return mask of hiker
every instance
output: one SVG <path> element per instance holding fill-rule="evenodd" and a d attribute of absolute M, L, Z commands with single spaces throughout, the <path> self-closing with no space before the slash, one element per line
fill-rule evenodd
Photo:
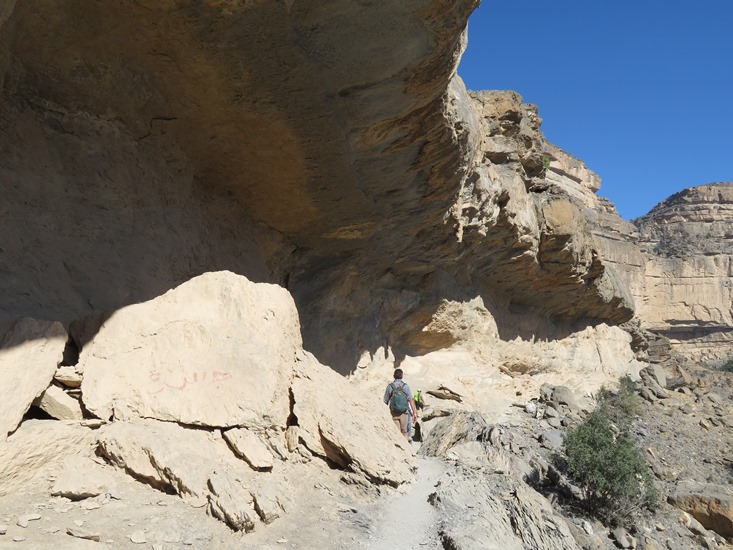
<path fill-rule="evenodd" d="M 421 390 L 419 389 L 415 392 L 414 396 L 414 400 L 417 410 L 419 411 L 423 409 L 425 405 Z"/>
<path fill-rule="evenodd" d="M 383 399 L 384 403 L 389 405 L 393 420 L 407 441 L 409 442 L 408 418 L 409 413 L 414 424 L 417 420 L 417 411 L 412 393 L 408 385 L 402 380 L 403 376 L 403 371 L 399 368 L 394 371 L 394 381 L 387 386 Z"/>

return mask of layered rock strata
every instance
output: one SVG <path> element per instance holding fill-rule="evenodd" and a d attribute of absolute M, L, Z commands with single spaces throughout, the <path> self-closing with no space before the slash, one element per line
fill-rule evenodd
<path fill-rule="evenodd" d="M 5 472 L 3 492 L 17 492 L 46 466 L 93 450 L 124 472 L 158 489 L 179 495 L 196 506 L 207 504 L 211 514 L 237 530 L 250 531 L 259 523 L 267 524 L 284 515 L 288 484 L 314 467 L 335 468 L 354 483 L 396 486 L 410 480 L 415 463 L 382 401 L 360 392 L 302 348 L 297 311 L 289 294 L 281 286 L 252 282 L 228 271 L 201 275 L 149 302 L 127 306 L 104 320 L 74 366 L 82 381 L 77 398 L 51 385 L 67 339 L 61 325 L 23 320 L 0 349 L 0 366 L 18 360 L 38 370 L 29 379 L 33 389 L 18 388 L 18 399 L 4 400 L 5 430 L 14 432 L 0 447 Z M 48 394 L 52 387 L 78 406 L 80 398 L 86 420 L 60 422 L 59 407 L 44 409 L 58 420 L 19 423 L 36 395 Z M 45 337 L 13 346 L 14 341 L 29 330 Z M 52 446 L 40 448 L 37 441 L 51 442 Z"/>
<path fill-rule="evenodd" d="M 733 357 L 733 247 L 733 183 L 727 182 L 694 187 L 676 194 L 659 204 L 645 216 L 634 220 L 639 232 L 639 244 L 645 256 L 645 293 L 638 314 L 650 329 L 668 338 L 673 348 L 696 360 L 720 365 Z"/>
<path fill-rule="evenodd" d="M 2 232 L 9 237 L 2 282 L 8 299 L 0 323 L 5 330 L 20 314 L 60 320 L 67 325 L 94 310 L 111 310 L 152 298 L 202 272 L 227 268 L 255 280 L 281 283 L 292 291 L 302 315 L 306 348 L 342 373 L 353 370 L 364 352 L 373 353 L 385 344 L 399 354 L 444 348 L 448 340 L 420 341 L 420 334 L 446 298 L 466 303 L 479 296 L 493 308 L 522 310 L 541 318 L 558 317 L 594 322 L 623 322 L 632 316 L 630 296 L 600 253 L 573 193 L 548 180 L 537 111 L 514 94 L 468 94 L 454 71 L 465 43 L 466 20 L 478 1 L 415 0 L 403 3 L 288 2 L 221 4 L 188 2 L 124 3 L 114 7 L 46 0 L 39 5 L 20 0 L 4 12 L 1 47 L 3 152 Z"/>

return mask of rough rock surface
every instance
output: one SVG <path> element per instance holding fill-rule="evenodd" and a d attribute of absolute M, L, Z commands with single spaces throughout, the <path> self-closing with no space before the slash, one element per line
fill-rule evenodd
<path fill-rule="evenodd" d="M 93 448 L 96 438 L 91 430 L 76 423 L 53 421 L 31 420 L 26 422 L 5 442 L 0 442 L 0 462 L 3 466 L 0 470 L 0 496 L 23 491 L 23 488 L 37 476 L 42 474 L 42 470 L 50 464 L 62 462 L 65 457 L 89 451 Z"/>
<path fill-rule="evenodd" d="M 331 2 L 180 5 L 145 3 L 110 9 L 87 3 L 72 9 L 57 0 L 45 0 L 42 9 L 20 1 L 7 11 L 0 53 L 3 88 L 0 115 L 4 127 L 15 129 L 3 137 L 3 234 L 22 226 L 23 232 L 4 253 L 15 259 L 6 279 L 11 300 L 3 315 L 39 314 L 68 323 L 99 309 L 112 311 L 156 296 L 203 272 L 228 269 L 257 281 L 281 282 L 293 293 L 302 316 L 306 347 L 322 362 L 344 373 L 354 370 L 363 352 L 375 353 L 387 342 L 396 354 L 443 349 L 456 339 L 441 327 L 441 317 L 481 296 L 490 309 L 526 309 L 533 315 L 620 323 L 632 315 L 630 295 L 600 254 L 573 186 L 543 178 L 544 142 L 536 109 L 511 93 L 468 94 L 454 71 L 465 43 L 466 20 L 478 1 L 413 0 L 403 5 L 385 1 L 369 4 Z M 556 170 L 592 195 L 600 180 L 581 163 L 554 152 Z M 501 332 L 512 334 L 515 326 L 498 317 Z M 421 338 L 426 325 L 438 337 Z M 69 250 L 84 250 L 68 262 Z"/>
<path fill-rule="evenodd" d="M 126 419 L 141 417 L 213 427 L 285 425 L 290 411 L 289 387 L 296 351 L 301 345 L 297 312 L 288 293 L 278 285 L 256 284 L 230 272 L 218 272 L 197 277 L 154 300 L 122 309 L 105 322 L 92 342 L 82 351 L 79 364 L 84 373 L 82 392 L 84 403 L 88 410 L 103 419 Z"/>
<path fill-rule="evenodd" d="M 670 504 L 691 514 L 702 526 L 728 538 L 733 537 L 733 492 L 726 487 L 720 485 L 689 482 L 678 484 L 668 498 Z"/>
<path fill-rule="evenodd" d="M 645 300 L 638 314 L 649 328 L 669 338 L 673 348 L 696 360 L 722 364 L 733 356 L 732 264 L 733 242 L 731 238 L 731 226 L 733 218 L 733 183 L 728 182 L 701 186 L 682 191 L 662 202 L 646 215 L 633 221 L 639 229 L 640 245 L 646 253 L 646 281 Z"/>
<path fill-rule="evenodd" d="M 463 550 L 482 548 L 564 550 L 577 550 L 581 548 L 571 533 L 564 518 L 556 514 L 548 501 L 526 485 L 510 476 L 472 469 L 465 470 L 459 469 L 441 478 L 436 494 L 430 497 L 442 515 L 441 538 L 445 547 Z M 472 503 L 468 508 L 465 503 Z"/>
<path fill-rule="evenodd" d="M 60 420 L 80 420 L 84 417 L 78 400 L 70 396 L 59 387 L 50 385 L 43 393 L 40 397 L 35 400 L 33 404 L 53 418 Z"/>
<path fill-rule="evenodd" d="M 10 432 L 14 431 L 31 405 L 48 387 L 61 360 L 67 336 L 63 326 L 58 322 L 41 321 L 29 318 L 25 318 L 18 321 L 4 338 L 0 346 L 0 377 L 12 390 L 5 392 L 0 400 L 0 442 L 4 440 Z"/>
<path fill-rule="evenodd" d="M 298 436 L 310 451 L 377 482 L 399 484 L 408 479 L 412 463 L 381 401 L 350 387 L 348 382 L 302 349 L 297 311 L 287 291 L 277 285 L 257 284 L 227 271 L 201 275 L 156 299 L 125 308 L 106 321 L 92 341 L 81 353 L 79 368 L 83 370 L 82 397 L 87 409 L 101 418 L 117 420 L 148 418 L 206 427 L 246 427 L 277 432 L 285 444 L 284 433 L 289 426 L 297 427 Z M 362 444 L 365 437 L 372 443 Z"/>
<path fill-rule="evenodd" d="M 3 394 L 4 440 L 40 393 L 57 393 L 52 378 L 86 406 L 81 413 L 114 421 L 94 434 L 107 458 L 149 484 L 186 495 L 237 530 L 267 531 L 254 543 L 263 546 L 286 536 L 349 542 L 369 531 L 369 519 L 356 505 L 412 478 L 414 461 L 379 399 L 395 365 L 438 403 L 434 417 L 479 409 L 493 420 L 507 417 L 514 400 L 537 400 L 545 383 L 568 386 L 582 406 L 600 385 L 642 369 L 641 359 L 670 367 L 669 343 L 704 360 L 725 360 L 730 329 L 728 183 L 681 193 L 635 226 L 618 218 L 612 204 L 597 196 L 601 179 L 579 160 L 544 140 L 538 110 L 513 92 L 467 92 L 456 72 L 469 15 L 479 0 L 205 2 L 144 0 L 117 4 L 53 0 L 16 0 L 0 6 L 0 128 L 0 233 L 3 237 L 1 336 L 22 316 L 58 320 L 55 340 L 41 376 L 23 376 L 20 392 Z M 464 468 L 499 468 L 529 479 L 548 470 L 544 446 L 559 447 L 564 424 L 578 419 L 560 403 L 536 401 L 526 434 L 472 422 L 435 427 L 440 455 Z M 101 514 L 88 529 L 63 525 L 63 537 L 85 545 L 104 532 L 122 549 L 141 544 L 226 548 L 240 543 L 210 525 L 195 531 L 190 511 L 159 496 L 125 502 L 100 494 L 83 505 L 111 509 L 111 515 L 152 510 L 156 497 L 191 522 L 149 525 L 138 516 L 121 529 Z M 27 420 L 1 447 L 10 505 L 41 509 L 21 495 L 55 450 L 59 458 L 88 449 L 88 422 L 39 424 Z M 474 495 L 502 528 L 487 532 L 504 546 L 573 547 L 566 530 L 537 495 L 513 479 L 497 477 L 496 484 L 523 498 L 509 502 L 497 493 Z M 467 546 L 476 534 L 452 521 L 472 472 L 443 486 L 444 544 Z M 15 383 L 19 364 L 30 374 L 31 358 L 11 354 L 42 349 L 47 336 L 32 330 L 1 351 L 0 371 Z M 274 521 L 287 507 L 280 487 L 289 487 L 324 520 Z M 719 544 L 703 525 L 675 520 L 667 541 Z M 640 390 L 652 410 L 681 399 L 648 373 Z M 719 407 L 693 425 L 724 435 L 729 413 Z M 670 459 L 651 463 L 663 478 L 683 460 L 659 428 Z M 68 547 L 30 523 L 27 538 L 41 547 Z M 680 368 L 667 382 L 699 400 Z M 591 525 L 583 545 L 599 548 L 609 540 Z M 668 422 L 698 414 L 697 401 L 681 405 Z M 719 440 L 706 439 L 699 445 L 720 461 Z M 638 540 L 650 547 L 664 538 L 646 530 Z M 718 464 L 703 463 L 697 471 L 718 475 Z M 63 517 L 64 502 L 55 501 L 46 509 Z M 256 432 L 259 444 L 234 436 Z M 325 366 L 353 376 L 348 383 Z M 324 531 L 326 522 L 349 529 Z"/>

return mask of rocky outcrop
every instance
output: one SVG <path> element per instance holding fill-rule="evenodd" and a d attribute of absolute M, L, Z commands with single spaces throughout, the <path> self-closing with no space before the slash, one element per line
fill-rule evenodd
<path fill-rule="evenodd" d="M 156 489 L 181 496 L 241 532 L 269 525 L 288 513 L 290 488 L 309 499 L 314 488 L 333 498 L 345 485 L 375 495 L 411 480 L 415 463 L 379 398 L 393 368 L 399 364 L 430 399 L 451 402 L 434 416 L 478 409 L 499 418 L 518 396 L 535 400 L 547 383 L 570 388 L 582 401 L 609 379 L 641 371 L 652 402 L 668 393 L 636 359 L 665 363 L 666 344 L 698 346 L 701 358 L 722 357 L 725 347 L 709 350 L 728 335 L 730 295 L 713 292 L 727 283 L 726 185 L 681 195 L 634 225 L 619 219 L 612 204 L 597 196 L 601 180 L 584 163 L 544 140 L 538 110 L 513 92 L 468 92 L 456 74 L 468 17 L 479 0 L 200 2 L 185 0 L 108 3 L 15 0 L 0 6 L 0 128 L 0 232 L 3 236 L 0 372 L 15 383 L 0 408 L 4 422 L 0 452 L 6 471 L 2 490 L 19 492 L 47 464 L 66 462 L 53 492 L 73 499 L 107 498 L 105 482 L 85 484 L 68 471 L 93 450 L 118 469 Z M 498 447 L 481 415 L 466 414 L 436 428 L 424 449 L 467 468 L 437 489 L 432 502 L 446 520 L 440 526 L 445 547 L 485 546 L 575 548 L 568 527 L 543 498 L 498 469 L 529 470 Z M 541 444 L 557 450 L 566 404 L 544 407 Z M 20 423 L 31 406 L 34 413 L 64 420 Z M 347 483 L 319 486 L 327 472 Z M 100 538 L 98 533 L 70 529 L 70 536 Z M 128 535 L 133 544 L 146 542 L 145 531 Z M 466 523 L 462 502 L 475 501 Z"/>
<path fill-rule="evenodd" d="M 68 324 L 96 310 L 112 311 L 160 295 L 201 272 L 228 269 L 254 280 L 282 283 L 293 293 L 302 318 L 305 346 L 323 362 L 344 373 L 354 370 L 364 352 L 373 353 L 386 344 L 396 355 L 428 352 L 455 344 L 454 338 L 423 338 L 423 329 L 444 313 L 445 300 L 463 304 L 480 297 L 488 307 L 585 322 L 624 322 L 633 314 L 630 295 L 592 237 L 576 186 L 593 195 L 599 177 L 543 141 L 537 110 L 512 93 L 467 93 L 455 71 L 465 40 L 465 22 L 478 1 L 421 0 L 402 5 L 381 1 L 366 8 L 339 3 L 241 3 L 236 6 L 140 3 L 108 9 L 88 3 L 73 10 L 58 0 L 47 0 L 41 7 L 18 1 L 3 21 L 1 121 L 6 128 L 2 171 L 8 215 L 0 217 L 4 234 L 23 229 L 4 252 L 14 260 L 6 278 L 11 299 L 0 319 L 0 330 L 21 315 L 46 316 Z M 543 157 L 553 158 L 549 173 Z M 515 331 L 510 321 L 503 332 Z"/>
<path fill-rule="evenodd" d="M 640 306 L 638 314 L 650 329 L 668 338 L 674 349 L 695 360 L 720 364 L 733 357 L 733 311 L 731 307 L 733 282 L 731 226 L 733 218 L 733 183 L 717 183 L 684 190 L 659 204 L 649 214 L 634 221 L 639 231 L 640 239 L 639 244 L 645 255 L 645 273 L 646 277 L 645 300 Z"/>
<path fill-rule="evenodd" d="M 725 487 L 720 485 L 688 482 L 679 484 L 668 498 L 670 504 L 689 513 L 706 528 L 728 538 L 733 537 L 733 493 Z"/>
<path fill-rule="evenodd" d="M 5 392 L 0 404 L 0 442 L 17 428 L 23 417 L 33 403 L 49 386 L 57 366 L 61 362 L 67 335 L 61 323 L 42 321 L 26 318 L 16 323 L 0 344 L 0 374 L 6 382 L 13 381 L 11 391 Z"/>
<path fill-rule="evenodd" d="M 0 442 L 0 463 L 4 466 L 0 472 L 0 495 L 22 493 L 27 485 L 45 473 L 44 470 L 48 465 L 79 453 L 88 452 L 94 448 L 95 438 L 92 431 L 78 423 L 54 421 L 28 420 L 5 442 Z"/>
<path fill-rule="evenodd" d="M 151 301 L 128 306 L 108 317 L 82 351 L 74 370 L 81 377 L 80 398 L 84 406 L 52 382 L 66 342 L 66 333 L 60 324 L 22 320 L 4 342 L 8 364 L 17 362 L 40 372 L 26 381 L 33 391 L 17 391 L 24 401 L 6 400 L 10 432 L 38 393 L 36 406 L 57 418 L 73 417 L 74 421 L 25 422 L 0 448 L 9 492 L 33 478 L 35 471 L 96 447 L 99 455 L 134 478 L 160 490 L 179 495 L 195 505 L 207 504 L 210 513 L 237 530 L 252 531 L 257 523 L 269 524 L 284 514 L 288 483 L 315 468 L 337 468 L 354 483 L 398 486 L 411 478 L 415 463 L 382 401 L 362 393 L 302 349 L 297 310 L 289 293 L 278 285 L 252 282 L 228 271 L 201 275 Z M 57 483 L 55 494 L 88 499 L 91 489 L 78 478 Z M 75 403 L 76 409 L 64 408 L 65 399 Z M 42 338 L 24 340 L 29 332 Z"/>

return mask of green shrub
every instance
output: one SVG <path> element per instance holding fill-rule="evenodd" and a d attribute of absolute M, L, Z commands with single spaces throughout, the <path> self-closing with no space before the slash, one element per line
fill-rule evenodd
<path fill-rule="evenodd" d="M 602 410 L 611 421 L 621 427 L 628 427 L 641 406 L 642 402 L 636 391 L 636 385 L 629 376 L 625 376 L 619 379 L 619 386 L 618 391 L 613 392 L 603 387 L 600 390 L 597 397 L 598 408 Z"/>
<path fill-rule="evenodd" d="M 606 408 L 600 406 L 580 424 L 567 433 L 564 444 L 568 473 L 580 486 L 584 493 L 584 503 L 588 511 L 614 524 L 623 524 L 636 515 L 644 508 L 653 509 L 657 502 L 657 496 L 652 477 L 637 445 L 627 428 L 622 427 L 616 437 Z"/>
<path fill-rule="evenodd" d="M 733 373 L 733 359 L 729 359 L 728 361 L 719 367 L 719 370 L 726 372 Z"/>

